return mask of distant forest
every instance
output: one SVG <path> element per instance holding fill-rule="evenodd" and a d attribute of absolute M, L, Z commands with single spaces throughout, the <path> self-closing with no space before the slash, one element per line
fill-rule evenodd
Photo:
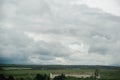
<path fill-rule="evenodd" d="M 76 69 L 78 68 L 81 69 L 79 68 L 84 69 L 89 69 L 87 68 L 92 69 L 114 69 L 115 68 L 120 69 L 120 67 L 118 66 L 107 66 L 93 65 L 24 65 L 10 64 L 0 64 L 0 69 L 2 69 L 2 67 L 16 67 L 20 68 L 18 67 L 23 68 L 29 68 L 34 70 L 37 69 L 35 70 L 40 69 Z"/>

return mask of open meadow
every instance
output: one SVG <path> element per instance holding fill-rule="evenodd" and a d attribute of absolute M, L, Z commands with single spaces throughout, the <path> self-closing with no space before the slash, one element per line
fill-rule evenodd
<path fill-rule="evenodd" d="M 33 69 L 33 67 L 23 67 L 25 68 L 21 67 L 17 67 L 9 66 L 10 67 L 6 66 L 8 67 L 2 67 L 1 71 L 0 69 L 0 74 L 2 74 L 6 77 L 9 77 L 7 76 L 12 75 L 15 79 L 16 80 L 21 80 L 21 78 L 25 79 L 26 80 L 34 80 L 34 78 L 35 78 L 37 74 L 45 74 L 49 75 L 52 74 L 56 75 L 54 74 L 58 75 L 63 74 L 71 76 L 74 75 L 75 77 L 75 75 L 77 76 L 78 75 L 82 77 L 83 75 L 83 77 L 88 75 L 93 76 L 94 76 L 95 70 L 95 68 L 88 68 L 90 67 L 84 68 L 72 68 L 74 67 L 70 68 L 71 67 L 67 68 L 69 67 L 61 68 L 56 68 L 58 69 L 49 68 L 46 69 L 42 68 L 38 68 L 38 67 Z M 100 80 L 120 80 L 120 68 L 107 68 L 109 69 L 105 68 L 99 68 L 98 71 L 99 69 Z"/>

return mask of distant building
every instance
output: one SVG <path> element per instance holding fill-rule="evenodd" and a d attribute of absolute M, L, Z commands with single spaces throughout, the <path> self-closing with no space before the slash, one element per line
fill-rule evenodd
<path fill-rule="evenodd" d="M 79 74 L 65 74 L 65 76 L 69 76 L 78 78 L 82 78 L 83 76 L 83 78 L 90 77 L 93 75 L 87 74 L 83 75 Z M 60 76 L 62 74 L 54 74 L 50 73 L 50 78 L 52 79 L 57 76 Z"/>

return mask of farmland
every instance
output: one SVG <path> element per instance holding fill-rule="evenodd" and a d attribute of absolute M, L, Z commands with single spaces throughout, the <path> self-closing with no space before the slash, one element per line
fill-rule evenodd
<path fill-rule="evenodd" d="M 88 67 L 80 66 L 78 67 L 74 66 L 70 67 L 72 66 L 52 66 L 54 67 L 50 66 L 36 66 L 38 67 L 34 66 L 30 67 L 30 65 L 28 66 L 17 66 L 19 65 L 15 66 L 16 65 L 12 66 L 4 66 L 2 65 L 1 67 L 0 74 L 6 75 L 4 76 L 7 77 L 10 75 L 13 75 L 16 80 L 20 80 L 20 78 L 24 78 L 26 80 L 33 80 L 35 78 L 36 74 L 45 74 L 49 75 L 50 73 L 55 74 L 57 74 L 76 75 L 74 74 L 79 75 L 92 75 L 90 76 L 94 75 L 95 69 L 97 68 L 99 69 L 100 79 L 111 80 L 120 80 L 120 68 L 118 67 L 109 67 L 91 66 L 93 67 L 89 66 L 91 67 L 87 66 Z"/>

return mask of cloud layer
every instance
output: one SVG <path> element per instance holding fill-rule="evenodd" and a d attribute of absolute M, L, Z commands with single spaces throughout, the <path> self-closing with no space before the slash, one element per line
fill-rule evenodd
<path fill-rule="evenodd" d="M 120 31 L 119 33 L 120 27 L 119 29 L 120 21 L 120 17 L 109 13 L 107 13 L 100 9 L 96 8 L 92 8 L 85 4 L 75 4 L 77 0 L 76 1 L 70 0 L 60 0 L 62 1 L 54 0 L 19 0 L 21 1 L 15 0 L 3 0 L 5 1 L 1 1 L 1 9 L 2 13 L 0 15 L 0 63 L 4 63 L 25 64 L 66 64 L 71 65 L 69 64 L 96 65 L 120 65 L 120 53 L 119 55 L 120 49 Z"/>

